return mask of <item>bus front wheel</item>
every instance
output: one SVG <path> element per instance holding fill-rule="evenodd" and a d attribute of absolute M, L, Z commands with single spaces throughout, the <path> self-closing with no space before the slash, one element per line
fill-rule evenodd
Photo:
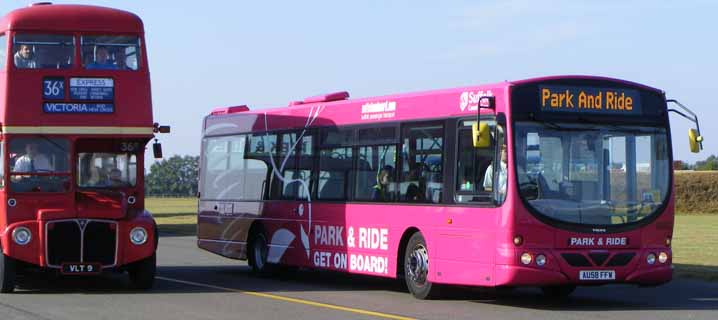
<path fill-rule="evenodd" d="M 0 293 L 10 293 L 14 291 L 15 285 L 15 262 L 12 258 L 7 256 L 0 252 Z"/>
<path fill-rule="evenodd" d="M 132 288 L 136 289 L 145 290 L 152 288 L 155 279 L 156 271 L 156 253 L 154 253 L 149 257 L 134 263 L 128 270 L 130 281 Z"/>
<path fill-rule="evenodd" d="M 428 251 L 425 239 L 419 231 L 412 235 L 407 244 L 404 259 L 404 277 L 408 288 L 414 297 L 421 299 L 431 299 L 437 297 L 439 288 L 428 280 L 429 270 L 430 265 Z"/>

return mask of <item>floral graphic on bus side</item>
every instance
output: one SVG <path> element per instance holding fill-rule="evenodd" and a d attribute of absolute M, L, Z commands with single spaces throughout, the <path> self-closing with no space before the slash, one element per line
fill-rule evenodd
<path fill-rule="evenodd" d="M 308 179 L 293 179 L 285 178 L 282 174 L 287 163 L 291 156 L 311 125 L 316 121 L 320 113 L 324 110 L 324 105 L 311 108 L 303 129 L 297 139 L 289 148 L 289 150 L 281 161 L 279 168 L 269 147 L 266 151 L 269 157 L 273 173 L 276 178 L 287 186 L 296 183 L 300 185 L 307 197 L 307 216 L 308 228 L 304 229 L 304 223 L 300 223 L 300 238 L 308 259 L 310 256 L 310 242 L 307 230 L 311 230 L 312 226 L 312 201 Z M 270 240 L 271 245 L 269 249 L 267 262 L 278 263 L 281 259 L 289 245 L 296 237 L 291 231 L 284 228 L 275 231 Z M 305 211 L 304 204 L 299 204 L 298 208 L 294 211 L 299 217 L 303 216 Z M 269 137 L 269 127 L 266 113 L 264 113 L 265 137 Z"/>

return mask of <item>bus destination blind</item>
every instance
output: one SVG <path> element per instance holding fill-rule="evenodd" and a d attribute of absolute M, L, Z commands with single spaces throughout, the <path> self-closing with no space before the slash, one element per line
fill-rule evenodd
<path fill-rule="evenodd" d="M 550 112 L 580 113 L 601 114 L 628 115 L 641 115 L 641 100 L 640 94 L 637 90 L 629 89 L 585 87 L 565 86 L 539 86 L 539 103 L 541 111 Z"/>
<path fill-rule="evenodd" d="M 63 102 L 55 103 L 51 102 L 47 102 L 43 104 L 43 111 L 46 113 L 75 113 L 98 114 L 109 114 L 114 112 L 114 104 L 92 103 L 61 103 Z"/>
<path fill-rule="evenodd" d="M 114 98 L 114 81 L 110 78 L 70 78 L 70 99 L 75 100 L 107 101 L 112 101 Z"/>

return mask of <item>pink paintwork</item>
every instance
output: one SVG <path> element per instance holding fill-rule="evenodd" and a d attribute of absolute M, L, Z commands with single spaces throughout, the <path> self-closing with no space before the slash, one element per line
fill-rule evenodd
<path fill-rule="evenodd" d="M 510 178 L 505 203 L 497 207 L 480 207 L 468 205 L 440 205 L 430 204 L 297 201 L 263 201 L 253 202 L 200 200 L 198 216 L 198 247 L 232 258 L 246 259 L 247 236 L 254 223 L 261 223 L 269 239 L 277 230 L 284 229 L 294 235 L 278 262 L 285 264 L 366 274 L 392 278 L 400 275 L 398 263 L 408 237 L 415 232 L 421 232 L 426 240 L 430 264 L 428 280 L 435 283 L 481 286 L 497 286 L 624 283 L 652 285 L 670 281 L 672 274 L 671 260 L 664 264 L 647 265 L 646 255 L 663 251 L 672 254 L 665 240 L 672 237 L 673 223 L 673 200 L 672 189 L 663 213 L 654 221 L 637 229 L 611 234 L 582 233 L 569 231 L 543 223 L 528 211 L 520 197 L 515 180 Z M 324 102 L 323 98 L 333 95 L 312 97 L 286 107 L 211 115 L 204 119 L 204 136 L 213 136 L 295 129 L 391 122 L 403 122 L 476 116 L 479 96 L 495 96 L 496 110 L 481 109 L 481 114 L 502 113 L 506 114 L 508 153 L 514 154 L 513 127 L 510 96 L 512 86 L 556 80 L 599 80 L 660 92 L 656 89 L 617 79 L 581 76 L 557 76 L 450 89 L 347 100 Z M 634 253 L 634 257 L 626 265 L 611 267 L 572 267 L 560 256 L 565 253 L 581 254 L 588 259 L 588 253 L 608 253 L 608 259 L 619 253 Z M 595 245 L 567 246 L 572 237 L 604 237 L 627 238 L 627 243 L 609 248 Z M 578 279 L 579 270 L 606 270 L 615 270 L 616 280 L 584 282 Z M 546 264 L 540 267 L 533 263 L 527 266 L 520 262 L 521 253 L 542 254 L 548 258 Z M 515 177 L 514 156 L 508 156 L 509 177 Z M 370 233 L 369 244 L 359 242 L 361 229 Z M 309 254 L 301 240 L 302 230 L 308 235 Z M 370 264 L 369 268 L 356 266 L 359 255 Z M 522 235 L 523 243 L 515 246 L 513 238 Z M 356 261 L 353 269 L 350 261 L 353 255 Z M 346 255 L 346 266 L 341 263 Z"/>

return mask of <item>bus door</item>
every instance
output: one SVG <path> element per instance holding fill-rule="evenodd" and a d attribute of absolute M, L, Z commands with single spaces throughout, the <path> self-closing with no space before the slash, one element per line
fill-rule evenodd
<path fill-rule="evenodd" d="M 488 124 L 491 137 L 489 146 L 483 147 L 473 147 L 472 126 L 476 123 L 476 119 L 461 119 L 457 121 L 455 135 L 455 169 L 454 196 L 453 203 L 461 205 L 448 208 L 439 230 L 439 258 L 456 257 L 455 248 L 472 248 L 461 253 L 462 262 L 480 263 L 488 268 L 493 262 L 493 254 L 488 254 L 495 246 L 495 235 L 497 215 L 501 214 L 500 206 L 506 198 L 508 181 L 507 163 L 508 158 L 503 117 L 501 122 L 497 124 L 496 117 L 482 117 L 482 123 Z M 491 274 L 488 270 L 476 270 L 482 274 Z"/>

